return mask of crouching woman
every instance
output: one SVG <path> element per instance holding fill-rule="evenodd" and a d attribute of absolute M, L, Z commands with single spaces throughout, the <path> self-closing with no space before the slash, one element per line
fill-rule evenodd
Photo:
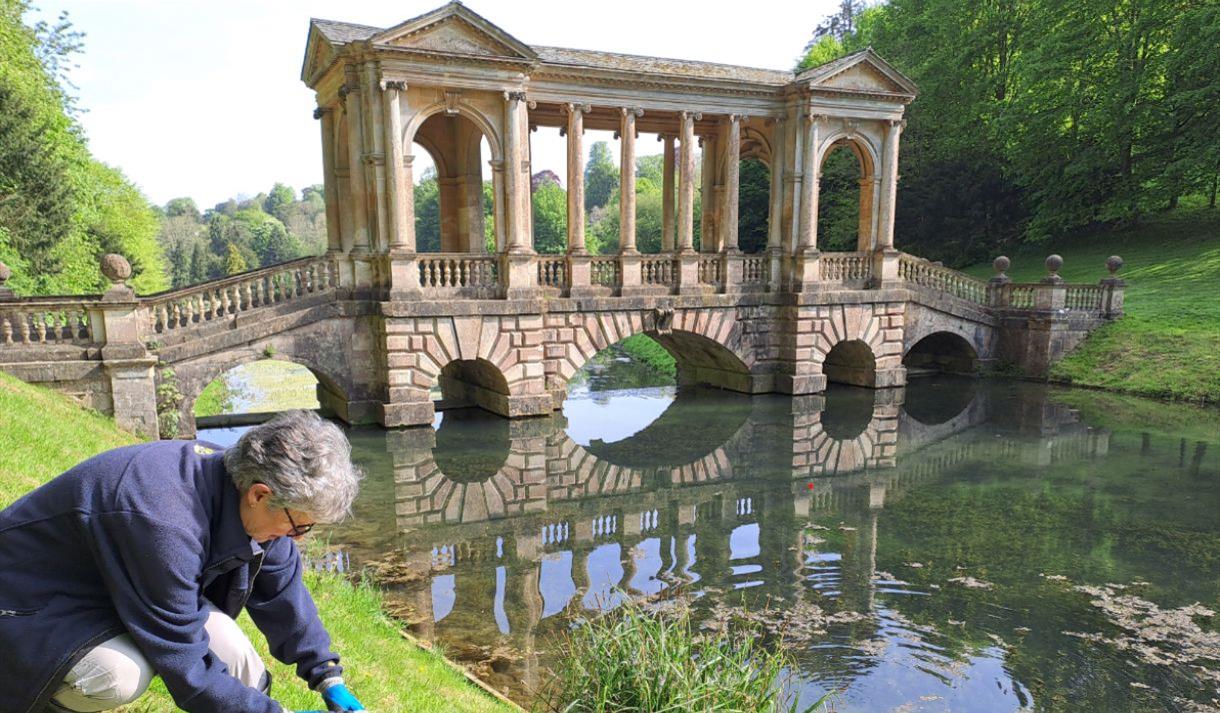
<path fill-rule="evenodd" d="M 271 676 L 234 619 L 245 608 L 277 659 L 293 666 L 332 710 L 364 710 L 344 684 L 340 662 L 301 575 L 303 568 L 295 542 L 317 523 L 335 522 L 348 515 L 361 475 L 351 462 L 349 443 L 338 427 L 307 411 L 286 413 L 248 431 L 226 452 L 195 441 L 163 441 L 120 448 L 88 459 L 0 511 L 0 713 L 89 712 L 113 709 L 140 698 L 154 675 L 160 675 L 178 707 L 192 713 L 282 713 L 282 706 L 270 697 Z"/>

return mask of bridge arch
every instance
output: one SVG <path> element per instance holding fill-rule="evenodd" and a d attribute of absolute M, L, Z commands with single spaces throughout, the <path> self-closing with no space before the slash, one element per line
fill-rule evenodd
<path fill-rule="evenodd" d="M 564 336 L 548 369 L 547 388 L 554 397 L 556 408 L 562 403 L 569 380 L 599 352 L 631 336 L 645 334 L 654 339 L 676 359 L 679 384 L 704 384 L 744 393 L 759 393 L 769 388 L 757 371 L 754 351 L 748 347 L 734 307 L 720 310 L 673 310 L 672 314 L 645 310 L 626 312 L 573 314 L 566 317 L 567 326 L 556 331 Z"/>
<path fill-rule="evenodd" d="M 430 118 L 441 113 L 451 116 L 459 116 L 471 121 L 487 140 L 490 148 L 491 160 L 496 161 L 503 160 L 501 136 L 496 122 L 491 120 L 477 107 L 470 103 L 460 100 L 452 105 L 444 101 L 439 101 L 425 107 L 413 115 L 403 128 L 403 146 L 408 147 L 419 140 L 417 135 L 421 126 Z"/>
<path fill-rule="evenodd" d="M 270 359 L 291 363 L 307 368 L 317 381 L 317 397 L 322 410 L 335 410 L 340 406 L 344 411 L 353 390 L 349 379 L 307 354 L 286 353 L 277 349 L 270 358 L 266 350 L 244 349 L 209 355 L 205 357 L 174 364 L 172 368 L 182 401 L 179 407 L 179 431 L 182 436 L 192 437 L 196 434 L 195 417 L 195 403 L 206 386 L 236 368 L 251 363 Z"/>
<path fill-rule="evenodd" d="M 977 373 L 979 365 L 979 353 L 970 340 L 955 331 L 942 330 L 932 332 L 914 342 L 904 355 L 903 364 L 910 374 L 929 373 L 933 372 L 965 375 Z"/>

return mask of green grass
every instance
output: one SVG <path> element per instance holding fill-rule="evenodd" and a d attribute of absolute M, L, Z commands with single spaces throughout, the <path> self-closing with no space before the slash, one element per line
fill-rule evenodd
<path fill-rule="evenodd" d="M 344 663 L 349 686 L 372 712 L 508 711 L 513 709 L 470 683 L 463 675 L 434 653 L 425 651 L 401 635 L 398 625 L 383 612 L 381 595 L 377 589 L 333 574 L 308 573 L 306 581 Z M 111 419 L 80 408 L 66 397 L 22 382 L 0 371 L 0 508 L 80 461 L 99 452 L 140 440 L 117 428 Z M 276 684 L 273 694 L 290 710 L 320 709 L 321 697 L 307 689 L 291 668 L 274 661 L 247 616 L 243 615 L 240 621 L 272 671 Z M 127 713 L 159 713 L 177 710 L 158 679 L 144 698 L 123 710 Z"/>
<path fill-rule="evenodd" d="M 648 613 L 629 600 L 614 611 L 579 624 L 564 642 L 560 669 L 549 697 L 551 710 L 578 713 L 701 711 L 771 711 L 796 710 L 785 703 L 785 683 L 793 663 L 782 647 L 765 649 L 759 644 L 758 631 L 724 628 L 715 633 L 695 633 L 688 612 Z M 821 708 L 821 702 L 809 710 Z"/>
<path fill-rule="evenodd" d="M 1107 274 L 1103 263 L 1108 255 L 1119 254 L 1127 264 L 1119 274 L 1127 281 L 1124 318 L 1097 330 L 1076 350 L 1052 368 L 1052 380 L 1148 396 L 1212 404 L 1220 402 L 1220 210 L 1192 209 L 1156 216 L 1139 225 L 1100 233 L 1083 234 L 1060 242 L 1036 246 L 1010 255 L 1014 264 L 1008 273 L 1014 281 L 1037 281 L 1045 275 L 1043 260 L 1047 254 L 1058 253 L 1064 258 L 1063 278 L 1071 283 L 1095 283 Z M 975 265 L 965 271 L 983 279 L 993 274 L 990 265 Z"/>
<path fill-rule="evenodd" d="M 675 359 L 668 351 L 653 339 L 643 334 L 637 334 L 624 339 L 620 344 L 624 351 L 635 360 L 645 364 L 657 372 L 671 376 L 675 376 L 677 372 Z"/>
<path fill-rule="evenodd" d="M 194 405 L 195 416 L 210 416 L 236 412 L 275 412 L 294 409 L 315 409 L 319 406 L 317 398 L 317 380 L 306 367 L 287 361 L 268 359 L 253 362 L 239 366 L 226 374 L 239 377 L 232 387 L 222 378 L 215 379 L 204 388 Z M 235 409 L 238 403 L 243 403 L 242 409 Z"/>

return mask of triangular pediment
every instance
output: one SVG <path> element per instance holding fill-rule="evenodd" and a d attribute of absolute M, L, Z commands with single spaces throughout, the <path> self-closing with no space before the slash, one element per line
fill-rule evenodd
<path fill-rule="evenodd" d="M 918 90 L 913 82 L 869 48 L 803 72 L 797 77 L 798 81 L 807 82 L 811 89 L 825 89 L 880 94 L 891 94 L 914 97 Z"/>
<path fill-rule="evenodd" d="M 371 38 L 373 44 L 436 52 L 475 56 L 518 59 L 533 61 L 537 56 L 531 48 L 459 3 L 450 3 L 442 7 L 388 29 Z"/>

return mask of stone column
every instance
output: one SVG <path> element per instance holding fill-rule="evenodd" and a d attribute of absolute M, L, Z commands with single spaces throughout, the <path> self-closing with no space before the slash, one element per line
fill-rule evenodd
<path fill-rule="evenodd" d="M 774 121 L 772 136 L 770 161 L 769 212 L 767 251 L 770 257 L 770 283 L 773 290 L 779 284 L 781 276 L 781 262 L 783 234 L 784 175 L 786 159 L 786 118 L 780 117 Z"/>
<path fill-rule="evenodd" d="M 366 151 L 372 152 L 365 158 L 372 166 L 376 218 L 371 242 L 375 251 L 383 251 L 388 248 L 389 216 L 386 180 L 386 138 L 384 134 L 384 114 L 381 89 L 378 78 L 379 68 L 376 63 L 370 62 L 365 65 L 367 103 L 365 108 L 372 141 L 371 147 L 366 142 Z"/>
<path fill-rule="evenodd" d="M 700 252 L 719 252 L 720 242 L 715 214 L 719 194 L 715 180 L 716 176 L 716 163 L 717 143 L 715 134 L 700 135 L 699 144 L 702 149 L 701 154 L 701 243 Z"/>
<path fill-rule="evenodd" d="M 679 113 L 681 124 L 677 229 L 678 249 L 677 253 L 679 261 L 678 270 L 679 293 L 692 293 L 700 291 L 698 276 L 698 255 L 693 251 L 694 176 L 695 172 L 694 151 L 694 122 L 702 118 L 700 113 L 684 112 Z"/>
<path fill-rule="evenodd" d="M 370 244 L 363 162 L 362 157 L 364 152 L 363 133 L 363 120 L 358 85 L 353 82 L 344 86 L 339 93 L 347 114 L 349 170 L 349 189 L 353 228 L 353 254 L 368 253 Z"/>
<path fill-rule="evenodd" d="M 693 219 L 694 197 L 694 134 L 693 129 L 694 121 L 701 118 L 701 115 L 688 112 L 680 112 L 681 126 L 677 225 L 678 250 L 682 253 L 693 253 Z"/>
<path fill-rule="evenodd" d="M 635 160 L 636 118 L 643 115 L 643 110 L 636 108 L 621 108 L 620 113 L 620 128 L 619 132 L 621 140 L 620 151 L 620 253 L 626 255 L 639 254 L 636 245 L 636 191 Z"/>
<path fill-rule="evenodd" d="M 525 92 L 506 92 L 505 148 L 505 186 L 508 229 L 506 233 L 508 253 L 533 253 L 532 247 L 529 243 L 530 206 L 528 166 L 525 144 L 527 111 Z"/>
<path fill-rule="evenodd" d="M 314 112 L 314 118 L 320 120 L 322 143 L 325 212 L 327 223 L 327 233 L 328 253 L 342 252 L 342 247 L 340 230 L 341 220 L 339 213 L 337 178 L 335 170 L 334 109 L 319 106 Z"/>
<path fill-rule="evenodd" d="M 663 134 L 658 136 L 658 140 L 663 141 L 663 175 L 662 224 L 662 252 L 673 252 L 675 247 L 674 240 L 675 235 L 674 214 L 674 136 L 670 134 Z"/>
<path fill-rule="evenodd" d="M 384 133 L 387 139 L 388 150 L 385 163 L 389 222 L 388 245 L 391 252 L 414 251 L 414 225 L 408 221 L 408 216 L 413 213 L 413 192 L 406 181 L 408 177 L 404 154 L 400 98 L 402 92 L 406 90 L 406 83 L 399 81 L 385 81 L 383 87 Z"/>
<path fill-rule="evenodd" d="M 501 259 L 500 280 L 508 299 L 530 298 L 536 293 L 537 273 L 531 239 L 530 180 L 527 152 L 528 132 L 528 108 L 525 92 L 506 92 L 505 151 L 505 175 L 506 211 L 508 215 L 507 247 Z"/>
<path fill-rule="evenodd" d="M 807 112 L 803 117 L 801 160 L 802 181 L 800 187 L 798 239 L 793 266 L 793 290 L 807 290 L 820 280 L 819 254 L 817 248 L 817 227 L 820 180 L 820 122 L 823 117 Z"/>
<path fill-rule="evenodd" d="M 722 218 L 721 234 L 722 238 L 722 252 L 735 253 L 739 251 L 738 240 L 738 229 L 741 131 L 740 126 L 743 116 L 731 113 L 727 120 L 727 136 L 725 150 L 725 163 L 726 167 L 724 201 L 721 212 Z"/>
<path fill-rule="evenodd" d="M 488 162 L 492 170 L 493 190 L 493 205 L 494 229 L 497 253 L 502 253 L 507 249 L 506 236 L 506 185 L 503 159 L 493 159 Z"/>
<path fill-rule="evenodd" d="M 574 103 L 569 103 L 565 105 L 569 117 L 566 128 L 567 140 L 567 249 L 570 254 L 578 255 L 587 253 L 584 232 L 584 203 L 583 140 L 583 114 L 590 110 L 591 106 Z"/>
<path fill-rule="evenodd" d="M 894 224 L 898 175 L 899 141 L 905 120 L 891 120 L 886 123 L 882 162 L 881 193 L 876 244 L 876 250 L 892 250 L 894 246 Z"/>

